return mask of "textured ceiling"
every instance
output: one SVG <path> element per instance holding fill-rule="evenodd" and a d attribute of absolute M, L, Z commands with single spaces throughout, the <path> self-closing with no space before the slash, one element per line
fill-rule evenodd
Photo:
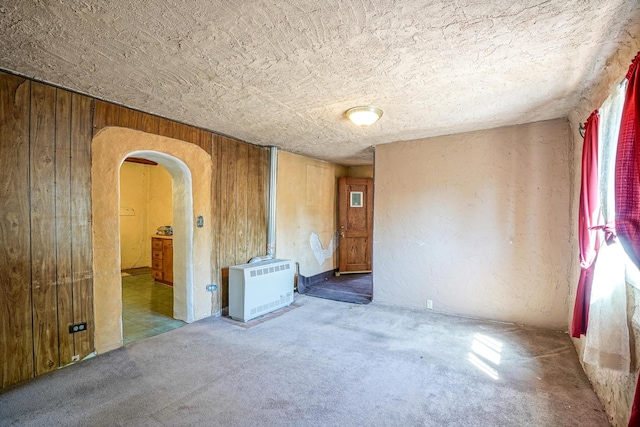
<path fill-rule="evenodd" d="M 349 165 L 372 163 L 371 145 L 568 116 L 613 52 L 639 32 L 640 8 L 637 0 L 441 0 L 431 1 L 369 0 L 279 1 L 170 0 L 108 1 L 73 0 L 3 0 L 0 5 L 0 68 L 148 112 L 222 133 L 251 143 L 277 146 L 292 152 Z M 356 128 L 342 117 L 346 108 L 369 103 L 384 109 L 383 119 L 367 129 Z"/>

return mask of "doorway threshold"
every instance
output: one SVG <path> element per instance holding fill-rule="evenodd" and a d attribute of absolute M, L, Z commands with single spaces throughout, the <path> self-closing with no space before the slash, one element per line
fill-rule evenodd
<path fill-rule="evenodd" d="M 352 274 L 337 276 L 331 275 L 327 275 L 320 281 L 318 281 L 298 289 L 300 293 L 309 296 L 356 304 L 369 304 L 372 300 L 372 291 L 373 287 L 372 280 L 372 273 L 364 273 L 362 274 Z"/>

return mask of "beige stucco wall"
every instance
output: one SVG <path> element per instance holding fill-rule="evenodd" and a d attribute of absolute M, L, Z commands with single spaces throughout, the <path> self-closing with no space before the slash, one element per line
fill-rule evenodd
<path fill-rule="evenodd" d="M 569 132 L 567 120 L 557 120 L 378 146 L 375 155 L 374 265 L 374 302 L 426 309 L 426 300 L 432 300 L 435 311 L 566 330 L 569 264 L 571 260 L 569 194 Z"/>
<path fill-rule="evenodd" d="M 300 263 L 300 273 L 307 277 L 338 268 L 337 250 L 320 264 L 317 260 L 310 243 L 311 232 L 318 235 L 323 248 L 327 249 L 337 230 L 337 177 L 347 175 L 347 168 L 331 163 L 316 160 L 282 151 L 279 151 L 278 160 L 277 185 L 276 248 L 277 258 L 292 259 Z"/>
<path fill-rule="evenodd" d="M 164 225 L 172 225 L 173 218 L 172 195 L 172 179 L 168 171 L 159 165 L 154 166 L 128 162 L 123 162 L 120 172 L 120 205 L 121 269 L 151 266 L 150 236 L 155 233 L 158 227 Z"/>
<path fill-rule="evenodd" d="M 581 104 L 569 116 L 572 133 L 573 148 L 572 159 L 572 213 L 571 240 L 575 255 L 570 272 L 570 301 L 567 320 L 570 325 L 572 319 L 575 297 L 579 275 L 578 241 L 577 234 L 577 216 L 580 186 L 581 163 L 583 139 L 579 133 L 579 124 L 585 122 L 592 111 L 599 108 L 609 95 L 614 86 L 622 81 L 627 72 L 632 60 L 640 49 L 640 40 L 629 38 L 626 44 L 620 46 L 616 54 L 608 60 L 598 84 L 583 95 Z M 634 286 L 627 286 L 628 327 L 631 336 L 632 364 L 630 373 L 618 372 L 607 369 L 602 369 L 583 363 L 583 357 L 585 338 L 573 339 L 575 345 L 584 369 L 607 412 L 614 426 L 622 427 L 627 425 L 635 390 L 640 357 L 640 324 L 634 323 L 633 318 L 640 313 L 640 293 Z M 638 31 L 629 30 L 629 37 Z"/>
<path fill-rule="evenodd" d="M 147 236 L 155 234 L 159 226 L 173 226 L 173 210 L 172 179 L 170 173 L 160 165 L 156 166 L 148 166 L 149 170 L 149 181 L 148 204 L 149 218 L 146 231 Z"/>
<path fill-rule="evenodd" d="M 150 251 L 144 243 L 147 229 L 148 216 L 148 188 L 149 182 L 147 169 L 146 165 L 124 162 L 120 171 L 120 228 L 121 268 L 125 269 L 150 266 Z"/>
<path fill-rule="evenodd" d="M 212 282 L 211 261 L 212 255 L 211 202 L 211 156 L 198 146 L 183 141 L 123 128 L 109 127 L 101 130 L 94 138 L 92 144 L 92 227 L 93 249 L 95 345 L 98 354 L 122 346 L 122 299 L 121 294 L 119 229 L 120 225 L 119 206 L 119 174 L 122 161 L 129 155 L 148 158 L 162 164 L 172 175 L 174 203 L 174 317 L 189 322 L 210 316 L 217 307 L 212 307 L 212 295 L 206 291 L 206 285 Z M 199 215 L 205 218 L 204 227 L 198 229 L 194 223 Z"/>
<path fill-rule="evenodd" d="M 373 178 L 374 174 L 373 165 L 361 165 L 357 166 L 350 166 L 348 169 L 348 176 L 354 178 Z"/>

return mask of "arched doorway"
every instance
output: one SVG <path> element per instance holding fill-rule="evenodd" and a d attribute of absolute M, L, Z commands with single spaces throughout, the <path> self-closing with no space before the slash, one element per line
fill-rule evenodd
<path fill-rule="evenodd" d="M 94 272 L 95 352 L 100 353 L 122 346 L 122 306 L 120 268 L 119 170 L 124 159 L 129 156 L 145 158 L 159 163 L 169 171 L 173 178 L 174 252 L 174 317 L 187 322 L 192 322 L 212 314 L 211 295 L 206 292 L 206 285 L 211 282 L 211 252 L 212 244 L 211 227 L 207 220 L 211 218 L 211 156 L 198 146 L 183 141 L 123 128 L 111 127 L 101 130 L 94 138 L 92 144 L 92 217 Z M 202 227 L 196 227 L 196 218 L 201 216 L 204 220 Z"/>

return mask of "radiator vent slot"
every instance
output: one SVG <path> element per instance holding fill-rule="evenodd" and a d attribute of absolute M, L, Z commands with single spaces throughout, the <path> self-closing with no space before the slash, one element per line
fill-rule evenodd
<path fill-rule="evenodd" d="M 259 268 L 250 270 L 250 277 L 254 277 L 276 273 L 281 271 L 290 270 L 291 268 L 290 264 L 279 264 L 271 267 Z"/>

